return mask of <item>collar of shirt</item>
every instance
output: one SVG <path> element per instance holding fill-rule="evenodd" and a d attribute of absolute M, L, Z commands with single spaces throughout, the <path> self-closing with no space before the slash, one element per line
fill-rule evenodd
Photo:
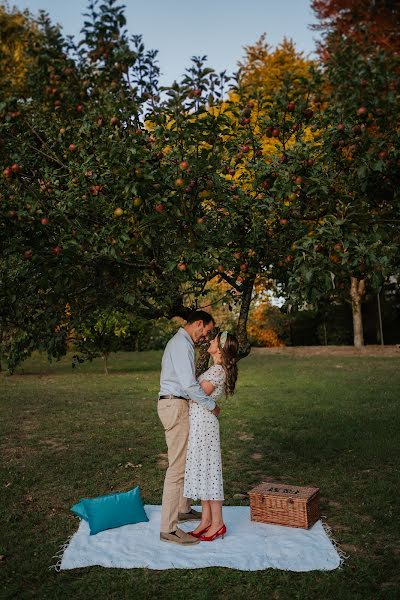
<path fill-rule="evenodd" d="M 192 338 L 191 337 L 183 327 L 182 327 L 178 330 L 179 332 L 179 333 L 185 336 L 190 342 L 194 347 L 194 343 Z"/>

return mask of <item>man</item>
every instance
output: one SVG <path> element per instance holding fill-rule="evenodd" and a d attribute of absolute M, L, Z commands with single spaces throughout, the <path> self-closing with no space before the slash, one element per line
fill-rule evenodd
<path fill-rule="evenodd" d="M 162 503 L 160 537 L 162 541 L 184 545 L 194 545 L 200 541 L 177 527 L 177 523 L 201 519 L 201 513 L 191 509 L 191 500 L 183 497 L 184 476 L 189 429 L 189 399 L 197 402 L 218 416 L 220 409 L 212 398 L 206 395 L 195 377 L 195 354 L 194 345 L 207 339 L 215 324 L 211 315 L 204 311 L 198 310 L 191 314 L 185 326 L 179 329 L 167 345 L 163 354 L 158 405 L 158 414 L 164 428 L 168 451 L 168 467 L 165 478 Z"/>

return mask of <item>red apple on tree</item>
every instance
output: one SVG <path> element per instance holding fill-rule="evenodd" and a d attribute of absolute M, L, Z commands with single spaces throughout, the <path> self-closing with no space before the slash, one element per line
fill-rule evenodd
<path fill-rule="evenodd" d="M 266 190 L 268 190 L 271 186 L 271 184 L 269 180 L 268 179 L 264 179 L 262 183 L 262 187 Z"/>
<path fill-rule="evenodd" d="M 57 256 L 62 252 L 62 248 L 58 245 L 56 245 L 52 247 L 52 253 Z"/>
<path fill-rule="evenodd" d="M 181 161 L 179 164 L 179 168 L 183 171 L 187 170 L 189 167 L 189 163 L 186 161 Z"/>
<path fill-rule="evenodd" d="M 165 211 L 165 205 L 161 203 L 157 203 L 154 208 L 155 211 L 159 213 L 161 213 Z"/>
<path fill-rule="evenodd" d="M 41 220 L 41 224 L 44 225 L 48 225 L 49 223 L 49 219 L 47 217 L 43 217 Z"/>
<path fill-rule="evenodd" d="M 287 106 L 287 110 L 290 112 L 293 112 L 295 109 L 295 104 L 292 100 L 292 102 L 289 102 Z"/>
<path fill-rule="evenodd" d="M 186 271 L 187 269 L 187 264 L 184 262 L 179 262 L 177 266 L 178 270 L 182 271 Z"/>

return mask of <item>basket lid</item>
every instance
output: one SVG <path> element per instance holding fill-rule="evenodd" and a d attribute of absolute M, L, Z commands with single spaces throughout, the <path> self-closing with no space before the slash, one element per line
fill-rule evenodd
<path fill-rule="evenodd" d="M 289 497 L 303 499 L 307 500 L 319 492 L 319 488 L 288 485 L 280 483 L 264 482 L 259 485 L 248 492 L 249 495 L 254 494 L 265 494 L 287 498 Z"/>

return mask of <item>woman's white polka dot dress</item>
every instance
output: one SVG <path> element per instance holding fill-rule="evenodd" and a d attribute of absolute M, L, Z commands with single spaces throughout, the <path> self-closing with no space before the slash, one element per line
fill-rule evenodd
<path fill-rule="evenodd" d="M 189 405 L 189 413 L 190 429 L 188 442 L 183 496 L 187 498 L 209 500 L 224 500 L 219 424 L 219 419 L 207 409 L 190 400 Z M 225 372 L 222 365 L 215 364 L 199 377 L 199 381 L 205 380 L 212 382 L 215 386 L 214 390 L 210 395 L 216 402 L 224 392 Z"/>

